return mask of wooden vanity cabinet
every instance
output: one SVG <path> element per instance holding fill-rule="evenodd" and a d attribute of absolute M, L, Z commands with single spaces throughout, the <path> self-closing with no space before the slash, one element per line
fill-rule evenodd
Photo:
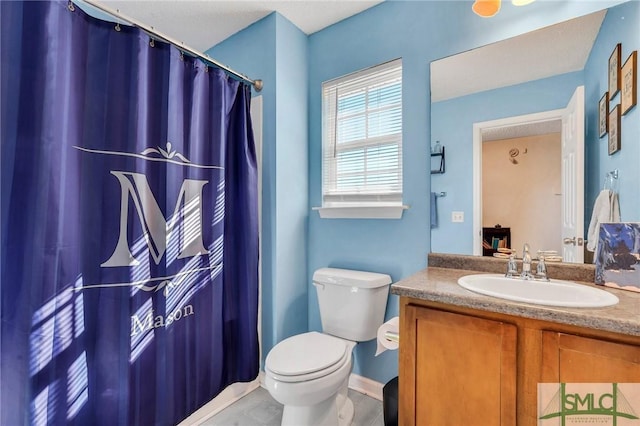
<path fill-rule="evenodd" d="M 511 324 L 417 306 L 410 305 L 404 310 L 406 328 L 401 331 L 404 348 L 401 363 L 405 372 L 400 379 L 402 404 L 400 425 L 471 425 L 480 418 L 483 425 L 515 424 L 516 380 L 516 327 Z M 409 392 L 407 388 L 413 388 L 416 392 Z"/>
<path fill-rule="evenodd" d="M 404 297 L 400 297 L 399 399 L 399 426 L 495 425 L 508 426 L 537 426 L 537 383 L 578 382 L 640 382 L 640 337 L 625 335 L 477 310 Z"/>
<path fill-rule="evenodd" d="M 549 331 L 544 331 L 542 337 L 542 365 L 543 371 L 542 378 L 544 382 L 587 383 L 633 383 L 640 382 L 640 347 L 638 346 Z"/>

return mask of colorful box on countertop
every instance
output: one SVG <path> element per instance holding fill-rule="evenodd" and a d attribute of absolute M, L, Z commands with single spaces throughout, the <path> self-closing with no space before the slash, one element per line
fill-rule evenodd
<path fill-rule="evenodd" d="M 600 225 L 599 238 L 595 254 L 596 271 L 595 276 L 595 284 L 638 292 L 640 292 L 640 223 L 634 222 L 621 223 L 605 223 Z"/>

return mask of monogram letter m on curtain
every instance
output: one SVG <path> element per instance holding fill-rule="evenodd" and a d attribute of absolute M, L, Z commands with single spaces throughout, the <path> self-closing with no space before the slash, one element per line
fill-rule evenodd
<path fill-rule="evenodd" d="M 259 357 L 257 328 L 258 274 L 257 180 L 254 144 L 249 114 L 250 87 L 166 44 L 154 41 L 137 29 L 97 20 L 62 1 L 42 2 L 1 2 L 2 83 L 1 222 L 2 415 L 0 424 L 155 425 L 175 425 L 234 382 L 253 380 L 258 375 Z"/>

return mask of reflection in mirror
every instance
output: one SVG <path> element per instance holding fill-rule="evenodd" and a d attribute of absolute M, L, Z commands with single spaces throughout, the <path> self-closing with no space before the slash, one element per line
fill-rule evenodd
<path fill-rule="evenodd" d="M 495 127 L 484 128 L 479 142 L 481 153 L 481 209 L 479 221 L 483 227 L 482 237 L 491 246 L 495 228 L 508 230 L 511 248 L 521 248 L 527 242 L 534 254 L 539 250 L 551 251 L 555 254 L 562 253 L 562 246 L 558 237 L 562 231 L 560 218 L 562 206 L 561 171 L 561 133 L 562 121 L 558 119 L 538 122 L 533 122 L 525 115 L 523 124 L 510 126 L 503 123 L 495 123 Z M 483 247 L 483 255 L 491 255 L 498 251 L 492 247 Z M 505 203 L 505 194 L 509 194 L 509 201 Z M 525 239 L 523 229 L 527 229 L 527 236 Z"/>
<path fill-rule="evenodd" d="M 639 115 L 636 107 L 622 118 L 622 152 L 609 157 L 607 150 L 607 134 L 601 138 L 597 127 L 598 103 L 606 90 L 608 58 L 617 43 L 622 43 L 623 60 L 640 46 L 640 35 L 637 30 L 640 11 L 638 2 L 630 1 L 611 8 L 431 63 L 431 139 L 434 144 L 437 139 L 447 150 L 447 173 L 431 176 L 431 190 L 437 193 L 446 192 L 447 197 L 436 197 L 437 223 L 431 230 L 431 252 L 484 255 L 494 255 L 498 248 L 507 244 L 521 255 L 522 244 L 529 243 L 534 253 L 544 249 L 553 260 L 591 263 L 593 254 L 585 249 L 585 239 L 595 237 L 588 234 L 594 201 L 602 187 L 606 173 L 616 168 L 620 174 L 618 186 L 622 221 L 640 221 L 640 180 Z M 618 95 L 610 100 L 611 109 L 620 102 Z M 568 140 L 575 151 L 563 152 Z M 453 217 L 460 218 L 462 212 L 463 223 L 451 221 Z"/>

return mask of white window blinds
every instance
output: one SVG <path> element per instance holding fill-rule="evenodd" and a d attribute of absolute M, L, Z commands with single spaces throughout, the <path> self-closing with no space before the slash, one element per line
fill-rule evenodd
<path fill-rule="evenodd" d="M 334 80 L 323 83 L 323 206 L 340 205 L 350 205 L 401 204 L 402 200 L 402 63 L 399 59 Z"/>

